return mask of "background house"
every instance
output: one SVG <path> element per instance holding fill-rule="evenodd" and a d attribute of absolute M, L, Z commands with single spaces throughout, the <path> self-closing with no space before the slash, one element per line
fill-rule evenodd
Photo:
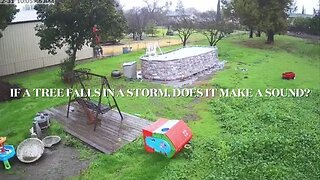
<path fill-rule="evenodd" d="M 65 49 L 57 50 L 57 54 L 55 55 L 48 54 L 48 50 L 40 50 L 39 45 L 40 38 L 35 35 L 36 33 L 35 28 L 37 24 L 42 23 L 37 19 L 37 15 L 35 10 L 20 10 L 16 15 L 14 20 L 7 27 L 3 32 L 3 36 L 0 40 L 0 76 L 8 75 L 12 74 L 26 71 L 45 67 L 59 64 L 63 59 L 67 57 L 67 54 L 65 53 Z M 85 45 L 82 50 L 77 52 L 77 60 L 85 59 L 93 57 L 93 49 Z"/>
<path fill-rule="evenodd" d="M 288 17 L 290 25 L 292 25 L 294 23 L 295 19 L 300 18 L 312 18 L 315 16 L 313 15 L 307 14 L 297 13 L 293 13 L 288 15 L 290 16 Z"/>

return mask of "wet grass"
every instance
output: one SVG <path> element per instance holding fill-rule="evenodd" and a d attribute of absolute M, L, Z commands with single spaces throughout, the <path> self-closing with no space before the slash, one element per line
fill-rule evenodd
<path fill-rule="evenodd" d="M 208 82 L 200 84 L 196 88 L 249 88 L 254 89 L 277 88 L 307 88 L 312 89 L 310 96 L 298 99 L 292 98 L 173 98 L 121 97 L 117 98 L 121 110 L 155 121 L 160 117 L 165 117 L 171 119 L 179 119 L 193 114 L 195 119 L 188 122 L 193 132 L 192 148 L 184 150 L 172 159 L 168 159 L 158 154 L 149 154 L 144 151 L 142 137 L 112 155 L 83 151 L 83 156 L 94 158 L 88 169 L 75 178 L 88 179 L 319 179 L 319 153 L 319 124 L 320 114 L 319 108 L 320 74 L 319 45 L 287 36 L 276 36 L 276 43 L 272 46 L 264 44 L 265 38 L 248 39 L 243 36 L 233 36 L 219 42 L 219 59 L 227 61 L 226 68 L 222 71 L 216 73 Z M 22 99 L 0 104 L 0 128 L 1 136 L 7 136 L 10 144 L 18 145 L 23 139 L 28 137 L 28 130 L 31 126 L 33 116 L 44 109 L 67 103 L 67 98 L 44 98 L 26 97 Z M 122 68 L 122 63 L 134 60 L 138 61 L 143 51 L 133 53 L 80 64 L 78 67 L 91 68 L 92 72 L 108 76 L 113 88 L 171 88 L 143 81 L 127 81 L 123 79 L 110 79 L 111 70 Z M 16 82 L 29 89 L 36 88 L 67 88 L 57 76 L 58 68 L 51 69 L 11 77 L 9 81 Z M 298 79 L 292 81 L 282 80 L 280 74 L 285 71 L 295 71 Z M 65 141 L 76 148 L 80 148 L 77 140 L 70 137 L 65 137 Z M 194 38 L 198 45 L 207 45 L 206 41 L 199 34 Z M 58 134 L 64 133 L 59 126 L 54 126 L 52 132 Z M 93 88 L 98 86 L 94 79 L 87 84 Z M 171 50 L 178 47 L 165 48 Z"/>

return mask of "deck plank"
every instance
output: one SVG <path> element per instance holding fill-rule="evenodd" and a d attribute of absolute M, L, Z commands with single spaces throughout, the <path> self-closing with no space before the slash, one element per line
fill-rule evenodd
<path fill-rule="evenodd" d="M 104 114 L 97 116 L 101 121 L 97 125 L 96 131 L 94 131 L 94 125 L 87 125 L 87 117 L 82 108 L 77 102 L 72 102 L 71 106 L 74 108 L 74 111 L 69 113 L 69 118 L 66 117 L 67 113 L 67 105 L 60 106 L 48 109 L 43 112 L 48 113 L 62 125 L 67 133 L 68 133 L 100 151 L 109 154 L 115 152 L 125 145 L 133 141 L 137 138 L 142 135 L 142 128 L 151 124 L 152 122 L 129 114 L 122 112 L 124 118 L 122 122 L 119 114 L 117 110 L 111 110 Z"/>

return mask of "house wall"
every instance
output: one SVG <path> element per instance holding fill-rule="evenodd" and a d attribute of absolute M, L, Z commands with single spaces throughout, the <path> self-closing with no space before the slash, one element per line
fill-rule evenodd
<path fill-rule="evenodd" d="M 67 57 L 65 49 L 57 50 L 57 54 L 55 55 L 48 54 L 48 50 L 40 50 L 39 45 L 40 38 L 35 35 L 36 34 L 35 27 L 39 22 L 27 22 L 23 23 L 11 24 L 2 32 L 3 36 L 0 40 L 0 76 L 2 76 L 35 69 L 59 64 L 63 59 Z M 92 48 L 85 46 L 82 50 L 77 52 L 77 60 L 91 58 L 93 54 Z"/>

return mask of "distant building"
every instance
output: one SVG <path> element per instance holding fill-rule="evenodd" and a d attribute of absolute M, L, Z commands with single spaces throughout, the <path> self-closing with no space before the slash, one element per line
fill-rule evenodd
<path fill-rule="evenodd" d="M 167 13 L 167 17 L 172 18 L 184 17 L 189 18 L 189 17 L 192 18 L 196 16 L 191 13 L 183 12 L 185 13 L 181 13 L 174 11 L 172 11 Z"/>
<path fill-rule="evenodd" d="M 311 18 L 315 15 L 304 14 L 298 13 L 293 13 L 289 15 L 289 18 L 295 18 L 299 17 L 306 18 Z"/>
<path fill-rule="evenodd" d="M 293 24 L 296 18 L 312 18 L 315 16 L 313 15 L 298 13 L 293 13 L 291 14 L 290 14 L 288 18 L 289 20 L 290 25 L 294 25 Z"/>
<path fill-rule="evenodd" d="M 65 52 L 66 49 L 57 50 L 57 54 L 55 55 L 48 54 L 48 51 L 44 50 L 40 50 L 38 43 L 39 43 L 40 39 L 39 37 L 35 35 L 36 33 L 35 29 L 36 25 L 42 23 L 37 19 L 37 15 L 35 10 L 20 10 L 16 15 L 12 23 L 8 25 L 6 29 L 2 32 L 3 36 L 0 40 L 0 76 L 8 75 L 12 74 L 26 71 L 45 67 L 59 64 L 64 59 L 68 56 Z M 77 52 L 77 60 L 90 58 L 94 55 L 91 47 L 85 46 L 82 50 Z"/>

